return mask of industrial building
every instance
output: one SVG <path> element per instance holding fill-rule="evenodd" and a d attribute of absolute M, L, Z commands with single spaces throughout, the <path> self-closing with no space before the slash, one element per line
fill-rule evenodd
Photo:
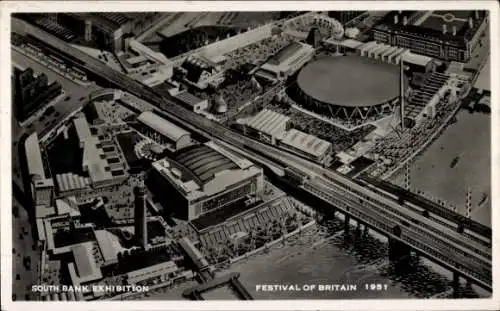
<path fill-rule="evenodd" d="M 241 158 L 212 142 L 190 147 L 182 150 L 171 157 L 155 162 L 147 180 L 148 186 L 164 206 L 165 210 L 172 214 L 175 218 L 187 220 L 191 220 L 209 212 L 228 207 L 233 203 L 259 197 L 263 189 L 263 170 L 246 159 Z"/>
<path fill-rule="evenodd" d="M 62 86 L 57 82 L 53 82 L 49 85 L 47 76 L 43 73 L 35 77 L 32 69 L 20 70 L 14 67 L 12 81 L 13 111 L 14 115 L 18 120 L 24 120 L 30 116 L 33 112 L 47 104 L 62 93 Z"/>
<path fill-rule="evenodd" d="M 171 151 L 177 151 L 192 144 L 190 133 L 168 121 L 151 111 L 147 111 L 140 114 L 137 119 L 140 125 L 140 129 L 143 133 L 152 138 L 157 142 L 168 148 Z"/>
<path fill-rule="evenodd" d="M 315 50 L 311 45 L 298 42 L 294 42 L 282 49 L 272 57 L 256 71 L 255 75 L 268 80 L 275 81 L 285 80 L 289 76 L 293 75 L 298 70 L 313 57 Z"/>
<path fill-rule="evenodd" d="M 256 115 L 250 118 L 240 119 L 237 122 L 242 125 L 244 134 L 258 139 L 271 144 L 275 144 L 277 138 L 282 136 L 288 129 L 290 125 L 290 117 L 284 115 L 268 109 L 263 109 Z"/>
<path fill-rule="evenodd" d="M 331 143 L 309 134 L 294 129 L 290 129 L 278 142 L 278 146 L 286 150 L 308 159 L 324 166 L 328 166 L 331 162 L 332 147 Z"/>
<path fill-rule="evenodd" d="M 448 61 L 467 62 L 470 58 L 472 53 L 486 29 L 488 24 L 488 15 L 487 11 L 467 11 L 391 11 L 373 30 L 373 37 L 377 42 L 408 49 L 415 53 L 429 56 Z"/>

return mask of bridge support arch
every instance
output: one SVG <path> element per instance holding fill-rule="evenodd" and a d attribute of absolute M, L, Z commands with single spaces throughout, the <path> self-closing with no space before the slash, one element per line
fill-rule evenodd
<path fill-rule="evenodd" d="M 411 250 L 411 247 L 397 240 L 390 238 L 389 239 L 389 259 L 392 261 L 398 261 L 409 258 Z"/>
<path fill-rule="evenodd" d="M 453 298 L 458 298 L 459 294 L 460 286 L 460 276 L 458 272 L 454 271 L 453 274 L 452 289 L 453 287 Z"/>
<path fill-rule="evenodd" d="M 404 259 L 408 259 L 410 255 L 411 249 L 411 247 L 400 241 L 393 238 L 389 237 L 389 260 L 398 262 Z M 393 234 L 398 237 L 402 236 L 401 235 L 401 231 L 402 231 L 400 226 L 395 226 L 393 229 Z"/>

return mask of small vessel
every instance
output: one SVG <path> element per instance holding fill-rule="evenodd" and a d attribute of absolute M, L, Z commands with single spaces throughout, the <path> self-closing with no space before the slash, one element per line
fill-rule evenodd
<path fill-rule="evenodd" d="M 460 159 L 460 156 L 457 156 L 453 158 L 450 164 L 450 168 L 454 168 L 458 163 Z"/>
<path fill-rule="evenodd" d="M 485 205 L 488 201 L 489 197 L 487 193 L 485 192 L 483 192 L 481 196 L 481 198 L 478 204 L 479 207 L 481 207 Z"/>

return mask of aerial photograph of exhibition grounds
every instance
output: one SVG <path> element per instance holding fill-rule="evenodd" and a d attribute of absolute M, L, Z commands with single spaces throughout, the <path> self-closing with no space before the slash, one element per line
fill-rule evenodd
<path fill-rule="evenodd" d="M 484 10 L 403 11 L 129 12 L 96 12 L 12 13 L 10 35 L 12 114 L 12 251 L 12 301 L 183 300 L 364 299 L 402 299 L 487 298 L 492 296 L 492 227 L 491 154 L 490 11 Z"/>

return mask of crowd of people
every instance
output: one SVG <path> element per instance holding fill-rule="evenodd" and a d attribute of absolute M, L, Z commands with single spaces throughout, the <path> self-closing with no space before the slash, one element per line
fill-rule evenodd
<path fill-rule="evenodd" d="M 449 101 L 448 95 L 440 100 L 437 106 L 436 116 L 433 118 L 427 118 L 421 123 L 413 128 L 408 129 L 401 133 L 394 131 L 376 143 L 369 153 L 370 157 L 378 162 L 371 170 L 370 174 L 373 176 L 381 176 L 395 170 L 401 163 L 405 159 L 419 150 L 422 151 L 426 150 L 422 146 L 427 143 L 428 146 L 430 136 L 437 132 L 444 122 L 448 122 L 449 117 L 457 107 L 457 101 Z"/>
<path fill-rule="evenodd" d="M 281 33 L 235 50 L 229 53 L 225 54 L 225 56 L 228 60 L 225 64 L 225 69 L 238 67 L 246 63 L 251 63 L 257 65 L 262 63 L 282 49 L 288 45 L 293 41 L 293 37 L 284 33 Z"/>
<path fill-rule="evenodd" d="M 270 221 L 265 225 L 256 227 L 255 229 L 247 233 L 247 235 L 241 239 L 229 239 L 222 241 L 220 241 L 218 245 L 205 246 L 200 249 L 206 256 L 207 260 L 212 264 L 220 264 L 228 261 L 229 259 L 244 255 L 246 253 L 262 247 L 266 244 L 283 236 L 297 229 L 311 220 L 311 217 L 298 212 L 293 212 L 274 219 Z"/>
<path fill-rule="evenodd" d="M 337 152 L 345 150 L 351 147 L 358 142 L 375 129 L 375 126 L 368 124 L 351 131 L 344 130 L 330 123 L 326 122 L 302 112 L 292 108 L 290 105 L 285 105 L 275 100 L 271 102 L 270 107 L 268 108 L 291 117 L 292 127 L 300 131 L 305 132 L 332 143 L 333 150 Z"/>

